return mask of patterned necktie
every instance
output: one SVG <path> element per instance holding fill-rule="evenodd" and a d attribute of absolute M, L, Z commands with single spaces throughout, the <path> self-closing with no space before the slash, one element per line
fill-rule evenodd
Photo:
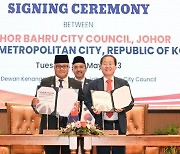
<path fill-rule="evenodd" d="M 60 88 L 63 88 L 62 82 L 65 80 L 59 79 L 60 84 L 59 85 Z"/>
<path fill-rule="evenodd" d="M 109 92 L 113 91 L 112 90 L 112 81 L 113 80 L 109 79 L 105 82 L 107 82 L 107 86 L 106 90 Z M 106 112 L 107 117 L 111 118 L 113 116 L 113 112 Z"/>

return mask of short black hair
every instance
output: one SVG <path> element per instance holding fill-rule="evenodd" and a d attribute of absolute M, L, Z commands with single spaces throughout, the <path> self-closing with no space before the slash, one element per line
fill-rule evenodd
<path fill-rule="evenodd" d="M 117 61 L 115 57 L 112 55 L 105 55 L 101 58 L 100 63 L 101 66 L 102 64 L 102 63 L 105 57 L 112 57 L 114 59 L 115 67 L 117 65 Z"/>

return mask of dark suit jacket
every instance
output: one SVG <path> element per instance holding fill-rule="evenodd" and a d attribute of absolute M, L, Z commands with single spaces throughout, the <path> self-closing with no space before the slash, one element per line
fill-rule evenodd
<path fill-rule="evenodd" d="M 101 78 L 99 78 L 92 81 L 88 84 L 88 89 L 86 93 L 85 94 L 85 103 L 88 108 L 93 114 L 96 120 L 95 120 L 99 127 L 102 128 L 102 113 L 98 115 L 99 114 L 94 114 L 91 108 L 92 106 L 92 101 L 91 94 L 90 90 L 104 91 L 104 82 L 103 77 Z M 118 130 L 122 133 L 120 134 L 124 134 L 126 133 L 127 125 L 126 116 L 126 112 L 131 109 L 132 109 L 132 108 L 134 104 L 134 100 L 132 96 L 132 101 L 129 106 L 125 107 L 123 111 L 119 113 L 118 114 L 118 118 L 120 130 Z M 115 89 L 119 88 L 123 86 L 128 86 L 129 88 L 129 85 L 127 81 L 116 77 L 114 79 L 114 89 Z"/>
<path fill-rule="evenodd" d="M 91 80 L 86 78 L 85 79 L 83 87 L 83 92 L 86 93 L 88 86 L 89 82 L 93 80 Z"/>
<path fill-rule="evenodd" d="M 86 93 L 88 85 L 89 82 L 92 81 L 92 80 L 85 78 L 84 85 L 83 85 L 83 89 L 82 90 L 83 90 L 83 94 Z M 84 101 L 84 98 L 80 100 L 83 100 L 80 102 L 80 112 L 79 112 L 79 119 L 81 119 L 81 114 L 82 114 L 82 101 Z M 84 95 L 83 95 L 84 96 Z"/>
<path fill-rule="evenodd" d="M 78 100 L 81 101 L 83 100 L 84 96 L 83 97 L 82 87 L 80 82 L 72 78 L 68 77 L 68 82 L 69 88 L 78 89 L 79 89 Z M 48 77 L 43 79 L 42 80 L 40 84 L 40 86 L 52 87 L 56 87 L 55 76 L 50 76 L 52 77 Z M 48 129 L 57 129 L 58 125 L 57 127 L 58 124 L 56 116 L 50 115 L 48 117 Z M 47 127 L 47 115 L 42 115 L 40 127 L 40 131 L 41 135 L 43 133 L 43 129 L 46 129 Z M 62 127 L 66 127 L 67 122 L 67 118 L 65 117 L 60 117 L 60 126 Z"/>

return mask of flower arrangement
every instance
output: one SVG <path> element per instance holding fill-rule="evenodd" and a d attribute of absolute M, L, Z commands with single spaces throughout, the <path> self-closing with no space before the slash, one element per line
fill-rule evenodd
<path fill-rule="evenodd" d="M 76 121 L 71 123 L 70 123 L 65 127 L 67 128 L 61 128 L 60 131 L 60 135 L 77 135 L 75 134 L 80 135 L 104 135 L 104 132 L 97 128 L 97 126 L 92 123 L 94 122 L 88 121 L 84 122 L 80 121 Z"/>

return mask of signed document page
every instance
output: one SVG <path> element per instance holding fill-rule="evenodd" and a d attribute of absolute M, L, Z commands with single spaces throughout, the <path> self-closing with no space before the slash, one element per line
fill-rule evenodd
<path fill-rule="evenodd" d="M 131 103 L 132 99 L 129 87 L 128 86 L 124 86 L 122 87 L 121 87 L 112 91 L 111 93 L 104 91 L 99 91 L 91 90 L 92 102 L 94 107 L 99 111 L 114 111 L 114 109 L 119 109 L 123 108 L 127 106 Z"/>
<path fill-rule="evenodd" d="M 56 89 L 52 87 L 39 87 L 37 91 L 37 98 L 39 99 L 39 103 L 36 106 L 36 110 L 37 110 L 39 114 L 51 114 L 55 109 L 55 105 L 56 99 L 57 89 Z"/>
<path fill-rule="evenodd" d="M 124 86 L 122 87 L 117 89 L 113 91 L 112 95 L 115 109 L 119 109 L 123 108 L 127 106 L 131 103 L 132 99 L 129 87 L 128 86 Z"/>
<path fill-rule="evenodd" d="M 78 98 L 78 91 L 80 90 L 76 89 L 68 89 L 62 88 L 64 89 L 60 89 L 58 93 L 57 106 L 57 113 L 61 116 L 67 117 L 69 115 L 73 108 L 75 103 L 77 102 Z"/>

